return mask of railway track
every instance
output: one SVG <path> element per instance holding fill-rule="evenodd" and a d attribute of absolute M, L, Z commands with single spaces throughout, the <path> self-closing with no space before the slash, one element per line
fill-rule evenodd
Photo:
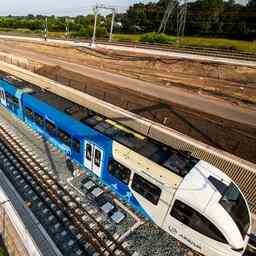
<path fill-rule="evenodd" d="M 56 176 L 49 174 L 43 164 L 37 161 L 34 155 L 24 148 L 18 140 L 0 124 L 0 166 L 4 171 L 14 186 L 18 188 L 28 199 L 27 205 L 33 209 L 36 200 L 40 202 L 35 205 L 45 206 L 43 211 L 48 212 L 53 216 L 52 220 L 65 227 L 71 232 L 70 236 L 78 238 L 76 244 L 79 248 L 75 255 L 79 255 L 124 256 L 130 255 L 128 251 L 123 245 L 116 241 L 110 233 L 96 220 L 94 216 L 81 206 L 77 199 L 57 181 Z M 49 228 L 51 229 L 52 223 L 47 223 Z M 68 245 L 72 248 L 74 240 Z M 63 250 L 62 246 L 60 246 L 59 250 Z M 67 255 L 74 255 L 69 252 Z"/>
<path fill-rule="evenodd" d="M 155 44 L 144 43 L 134 42 L 121 42 L 115 41 L 111 42 L 104 40 L 97 40 L 97 43 L 101 44 L 118 46 L 131 47 L 144 49 L 161 50 L 159 51 L 175 52 L 180 53 L 195 54 L 199 55 L 217 57 L 226 58 L 230 58 L 234 59 L 252 61 L 256 61 L 256 54 L 249 53 L 236 51 L 237 50 L 226 50 L 215 48 L 204 47 L 188 46 L 177 46 L 173 45 Z M 89 40 L 84 41 L 89 43 Z"/>
<path fill-rule="evenodd" d="M 74 225 L 72 229 L 75 234 L 78 232 L 81 234 L 80 226 L 76 227 L 76 223 L 80 225 L 82 224 L 75 221 L 75 223 L 70 220 L 70 216 L 67 211 L 66 207 L 75 207 L 70 204 L 76 203 L 76 199 L 69 201 L 68 205 L 61 204 L 62 200 L 67 201 L 64 198 L 65 195 L 61 193 L 55 193 L 57 184 L 51 183 L 52 180 L 56 180 L 56 178 L 47 172 L 42 164 L 35 160 L 35 156 L 28 151 L 30 150 L 23 146 L 19 139 L 18 140 L 11 131 L 7 131 L 8 127 L 0 122 L 0 168 L 3 169 L 10 180 L 13 184 L 17 182 L 15 188 L 19 183 L 18 191 L 22 190 L 21 187 L 26 187 L 26 191 L 24 191 L 28 198 L 27 203 L 28 207 L 34 208 L 33 204 L 29 205 L 30 201 L 34 200 L 31 192 L 40 199 L 40 203 L 45 205 L 50 212 L 57 218 L 60 224 L 68 226 Z M 94 255 L 92 256 L 100 255 L 129 255 L 119 249 L 120 244 L 115 245 L 114 242 L 107 247 L 114 251 L 109 254 L 109 250 L 105 249 L 99 245 L 94 243 L 100 242 L 93 236 L 88 237 L 86 233 L 86 238 L 82 233 L 82 240 L 90 241 L 84 246 L 83 241 L 79 246 L 81 250 L 81 254 L 74 254 L 77 255 Z M 253 253 L 248 251 L 243 256 L 253 256 Z M 203 255 L 193 251 L 193 256 L 201 256 Z M 95 251 L 91 250 L 91 253 L 87 250 L 91 245 Z M 90 225 L 96 224 L 88 220 L 86 223 Z M 64 209 L 61 217 L 57 212 Z M 72 197 L 67 191 L 63 188 L 68 196 Z M 72 254 L 64 254 L 67 255 L 74 255 Z M 71 223 L 67 223 L 68 220 Z M 50 226 L 53 223 L 49 223 Z M 74 232 L 75 228 L 77 232 Z M 28 170 L 30 167 L 31 171 Z M 77 211 L 76 207 L 75 214 Z M 38 181 L 39 176 L 39 183 Z"/>
<path fill-rule="evenodd" d="M 98 39 L 96 43 L 107 45 L 120 46 L 136 48 L 145 49 L 149 49 L 162 51 L 171 52 L 191 54 L 213 57 L 227 58 L 240 60 L 251 61 L 256 61 L 256 54 L 251 53 L 247 52 L 242 52 L 235 50 L 215 48 L 205 47 L 192 46 L 169 44 L 168 45 L 164 44 L 159 44 L 155 43 L 153 44 L 140 42 L 118 41 L 114 41 L 110 42 L 104 39 Z M 77 40 L 73 39 L 69 41 L 91 43 L 91 39 L 81 39 Z M 42 38 L 37 35 L 25 35 L 27 37 Z M 49 39 L 60 40 L 64 40 L 61 38 L 53 37 L 49 37 Z M 18 36 L 22 37 L 23 35 L 15 33 L 11 33 L 12 36 Z M 0 33 L 7 36 L 11 34 Z"/>

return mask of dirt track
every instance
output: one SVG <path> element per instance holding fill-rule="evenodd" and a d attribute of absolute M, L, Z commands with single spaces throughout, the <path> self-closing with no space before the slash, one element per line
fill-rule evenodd
<path fill-rule="evenodd" d="M 236 123 L 213 116 L 207 115 L 203 112 L 185 108 L 183 106 L 165 102 L 155 98 L 150 98 L 142 94 L 138 94 L 131 90 L 118 88 L 110 84 L 100 82 L 95 79 L 88 79 L 85 74 L 78 74 L 58 67 L 43 65 L 36 72 L 73 87 L 104 100 L 139 114 L 152 120 L 157 121 L 199 140 L 232 153 L 250 161 L 256 162 L 255 154 L 256 150 L 256 128 Z M 7 50 L 6 46 L 18 49 L 28 49 L 32 52 L 43 53 L 51 57 L 64 58 L 71 62 L 87 65 L 101 69 L 123 74 L 131 77 L 136 76 L 141 73 L 140 79 L 157 83 L 162 86 L 178 86 L 197 94 L 197 91 L 211 93 L 221 92 L 222 101 L 225 93 L 226 100 L 231 101 L 236 104 L 243 104 L 250 102 L 250 108 L 254 108 L 254 102 L 256 95 L 256 86 L 255 82 L 256 74 L 256 70 L 241 68 L 234 69 L 231 73 L 232 67 L 224 66 L 220 69 L 228 69 L 218 73 L 225 77 L 225 80 L 213 78 L 216 74 L 216 69 L 220 68 L 209 64 L 186 62 L 181 63 L 180 61 L 166 64 L 159 60 L 145 61 L 120 61 L 105 57 L 92 55 L 91 53 L 82 53 L 75 49 L 56 47 L 26 43 L 5 42 L 4 44 L 0 42 L 0 50 Z"/>

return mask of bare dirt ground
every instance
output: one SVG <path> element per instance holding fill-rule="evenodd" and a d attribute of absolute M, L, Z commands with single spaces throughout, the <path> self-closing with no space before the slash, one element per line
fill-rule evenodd
<path fill-rule="evenodd" d="M 217 100 L 224 100 L 233 104 L 246 106 L 249 108 L 255 108 L 256 98 L 256 69 L 244 67 L 238 67 L 180 60 L 168 60 L 157 58 L 150 58 L 143 56 L 133 56 L 118 52 L 92 51 L 87 50 L 75 49 L 68 47 L 60 47 L 0 40 L 0 50 L 12 53 L 5 47 L 19 49 L 26 49 L 31 51 L 60 59 L 64 59 L 70 62 L 84 65 L 111 72 L 116 73 L 146 81 L 152 82 L 158 86 L 180 87 L 190 91 L 195 94 L 197 93 L 215 96 Z M 88 79 L 85 74 L 80 74 L 64 69 L 58 66 L 42 65 L 35 72 L 56 80 L 128 110 L 139 114 L 150 119 L 164 124 L 194 138 L 234 154 L 249 161 L 256 163 L 256 128 L 222 119 L 216 116 L 208 115 L 202 112 L 187 108 L 154 98 L 150 98 L 145 95 L 136 93 L 134 91 L 122 88 L 118 88 L 110 84 L 100 82 L 96 79 Z"/>
<path fill-rule="evenodd" d="M 174 86 L 198 92 L 202 92 L 227 99 L 238 104 L 252 104 L 256 103 L 256 70 L 255 68 L 204 62 L 180 59 L 167 59 L 129 53 L 98 49 L 100 50 L 95 51 L 83 48 L 74 48 L 66 46 L 57 47 L 52 45 L 24 42 L 19 42 L 7 40 L 0 40 L 0 46 L 9 47 L 14 47 L 17 49 L 26 49 L 35 52 L 58 58 L 63 58 L 73 63 L 82 64 L 95 68 L 115 73 L 145 81 L 161 86 L 165 86 L 170 87 Z"/>
<path fill-rule="evenodd" d="M 206 143 L 234 154 L 245 159 L 256 163 L 255 155 L 256 149 L 256 129 L 252 127 L 247 126 L 236 123 L 213 116 L 207 115 L 204 113 L 189 109 L 173 104 L 161 102 L 157 99 L 151 98 L 150 99 L 144 95 L 139 95 L 130 90 L 117 88 L 107 84 L 98 83 L 96 79 L 93 81 L 88 81 L 88 78 L 84 84 L 68 80 L 75 75 L 58 67 L 43 66 L 37 73 L 47 76 L 52 79 L 57 80 L 63 83 L 85 92 L 91 95 L 140 115 L 154 121 L 165 124 L 165 125 Z M 78 79 L 76 75 L 74 76 Z"/>

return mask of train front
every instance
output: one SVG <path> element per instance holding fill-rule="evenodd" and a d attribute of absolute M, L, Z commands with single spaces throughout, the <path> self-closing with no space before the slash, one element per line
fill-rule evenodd
<path fill-rule="evenodd" d="M 251 226 L 251 214 L 246 200 L 239 188 L 230 178 L 217 168 L 204 161 L 200 161 L 188 174 L 184 179 L 178 190 L 176 197 L 181 201 L 188 204 L 194 210 L 189 217 L 189 222 L 183 224 L 183 236 L 188 241 L 193 241 L 190 245 L 184 242 L 189 246 L 196 244 L 202 254 L 209 256 L 234 256 L 243 255 L 248 243 Z"/>

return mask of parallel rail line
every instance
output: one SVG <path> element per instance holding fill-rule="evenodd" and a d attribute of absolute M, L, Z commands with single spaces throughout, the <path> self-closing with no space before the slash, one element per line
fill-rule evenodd
<path fill-rule="evenodd" d="M 249 61 L 256 61 L 256 54 L 248 52 L 243 52 L 236 50 L 216 48 L 195 46 L 187 45 L 163 44 L 153 43 L 133 42 L 127 41 L 121 40 L 123 41 L 114 41 L 110 42 L 105 39 L 101 38 L 97 39 L 96 43 L 107 45 L 120 46 L 147 49 L 157 50 L 161 51 L 170 52 L 182 53 L 193 54 L 212 57 L 216 57 L 233 59 Z M 66 41 L 77 41 L 87 43 L 91 43 L 91 39 L 77 39 L 73 38 Z M 3 35 L 18 36 L 23 37 L 25 36 L 18 33 L 0 33 Z M 37 35 L 25 35 L 26 37 L 31 38 L 42 38 Z M 49 37 L 49 39 L 59 40 L 63 40 L 63 38 L 55 37 Z"/>
<path fill-rule="evenodd" d="M 234 59 L 252 61 L 256 61 L 256 54 L 244 52 L 240 52 L 235 50 L 222 49 L 206 47 L 188 46 L 179 46 L 171 45 L 157 44 L 153 44 L 138 42 L 129 42 L 123 41 L 121 42 L 117 41 L 109 42 L 105 40 L 97 40 L 98 43 L 108 45 L 120 46 L 137 48 L 146 49 L 158 50 L 162 51 L 171 52 L 184 53 L 201 55 L 208 56 L 226 58 L 230 58 Z M 88 42 L 90 41 L 86 41 L 84 42 Z"/>
<path fill-rule="evenodd" d="M 84 209 L 68 191 L 63 188 L 56 178 L 48 174 L 41 164 L 36 161 L 11 135 L 0 124 L 0 142 L 6 146 L 13 154 L 11 160 L 16 157 L 22 165 L 33 179 L 49 197 L 59 208 L 63 209 L 65 215 L 74 226 L 82 235 L 84 240 L 90 242 L 99 255 L 104 256 L 110 256 L 114 255 L 125 256 L 129 256 L 130 254 L 127 249 L 124 248 L 122 244 L 115 240 L 111 234 L 85 209 Z M 70 207 L 70 203 L 72 203 L 72 207 Z"/>

